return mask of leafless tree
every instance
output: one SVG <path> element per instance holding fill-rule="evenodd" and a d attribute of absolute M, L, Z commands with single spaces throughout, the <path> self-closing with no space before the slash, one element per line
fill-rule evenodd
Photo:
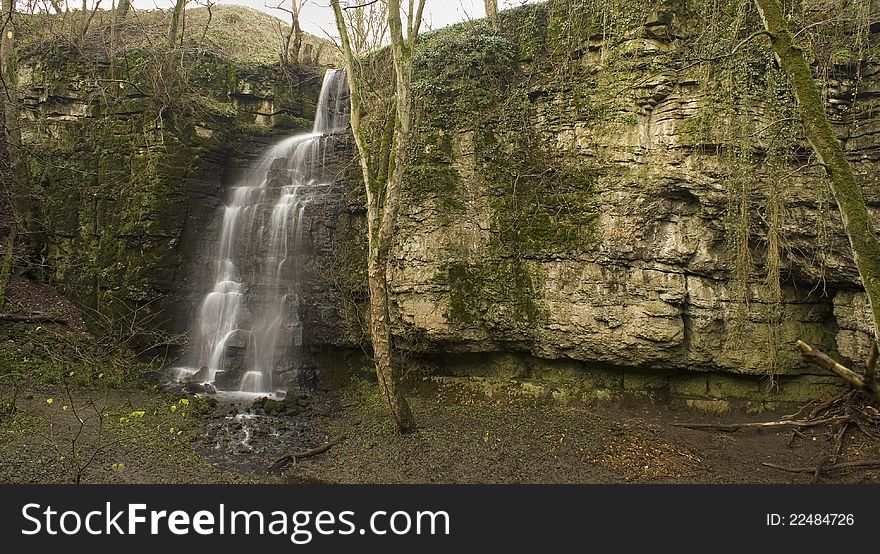
<path fill-rule="evenodd" d="M 278 31 L 281 37 L 280 60 L 282 67 L 288 67 L 298 62 L 303 41 L 303 33 L 300 22 L 300 19 L 304 6 L 308 4 L 310 0 L 289 0 L 289 5 L 284 2 L 280 2 L 275 5 L 265 4 L 267 7 L 285 12 L 290 16 L 291 22 L 290 27 L 286 29 L 279 21 L 278 26 Z"/>
<path fill-rule="evenodd" d="M 388 29 L 387 6 L 383 1 L 352 6 L 344 10 L 343 14 L 349 33 L 349 39 L 352 50 L 357 55 L 361 55 L 379 48 L 384 45 L 388 37 Z"/>
<path fill-rule="evenodd" d="M 361 121 L 362 102 L 367 82 L 357 59 L 357 51 L 352 43 L 349 24 L 339 0 L 331 0 L 349 75 L 351 98 L 351 125 L 358 151 L 367 200 L 368 252 L 368 279 L 370 295 L 370 333 L 378 380 L 391 417 L 401 432 L 413 429 L 415 424 L 411 410 L 402 390 L 400 370 L 394 358 L 388 282 L 389 253 L 395 232 L 403 182 L 402 176 L 408 162 L 408 154 L 413 135 L 412 62 L 413 49 L 422 23 L 425 0 L 409 0 L 407 11 L 402 15 L 400 0 L 386 0 L 386 13 L 394 72 L 394 108 L 389 112 L 383 132 L 377 142 L 369 137 Z"/>

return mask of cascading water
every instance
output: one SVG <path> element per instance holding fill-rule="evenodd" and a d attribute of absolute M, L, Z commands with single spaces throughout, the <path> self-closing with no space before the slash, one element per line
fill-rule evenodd
<path fill-rule="evenodd" d="M 275 393 L 283 386 L 278 375 L 296 370 L 296 361 L 302 342 L 302 323 L 300 315 L 305 214 L 308 206 L 329 190 L 327 155 L 329 136 L 347 129 L 349 113 L 348 88 L 345 70 L 329 70 L 325 75 L 317 107 L 313 132 L 290 137 L 271 147 L 232 190 L 229 204 L 225 207 L 211 286 L 197 312 L 188 366 L 173 368 L 171 375 L 175 380 L 215 385 L 215 389 L 259 393 Z"/>

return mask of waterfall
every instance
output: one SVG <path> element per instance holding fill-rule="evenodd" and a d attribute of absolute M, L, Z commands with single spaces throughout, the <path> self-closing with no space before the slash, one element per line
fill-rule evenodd
<path fill-rule="evenodd" d="M 349 114 L 348 87 L 345 70 L 329 70 L 325 75 L 317 107 L 313 132 L 290 137 L 269 148 L 231 191 L 229 203 L 225 206 L 213 271 L 205 296 L 195 317 L 187 365 L 170 370 L 172 379 L 214 385 L 216 389 L 258 393 L 277 393 L 284 385 L 279 377 L 286 372 L 295 372 L 303 337 L 300 305 L 305 249 L 304 237 L 306 214 L 309 205 L 326 193 L 332 184 L 332 175 L 328 175 L 327 152 L 333 134 L 346 131 Z"/>

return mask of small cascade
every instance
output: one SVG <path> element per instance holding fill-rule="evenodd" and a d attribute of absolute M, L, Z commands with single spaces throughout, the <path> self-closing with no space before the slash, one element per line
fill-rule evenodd
<path fill-rule="evenodd" d="M 231 190 L 229 203 L 224 208 L 219 244 L 213 261 L 214 270 L 206 287 L 207 292 L 195 317 L 187 365 L 170 369 L 170 377 L 178 381 L 187 381 L 210 385 L 218 390 L 270 394 L 283 390 L 282 375 L 295 375 L 303 334 L 300 305 L 305 249 L 304 235 L 308 206 L 329 192 L 333 178 L 328 166 L 328 149 L 334 133 L 346 132 L 349 116 L 348 85 L 345 70 L 329 70 L 324 78 L 312 132 L 290 137 L 271 147 L 248 171 L 243 179 Z"/>

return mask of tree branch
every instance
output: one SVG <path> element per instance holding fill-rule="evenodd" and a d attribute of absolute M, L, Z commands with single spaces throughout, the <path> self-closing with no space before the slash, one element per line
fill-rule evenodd
<path fill-rule="evenodd" d="M 880 386 L 874 379 L 869 379 L 840 364 L 822 352 L 806 343 L 799 340 L 797 345 L 804 355 L 805 359 L 822 368 L 837 374 L 851 385 L 866 392 L 875 400 L 880 401 Z"/>
<path fill-rule="evenodd" d="M 342 10 L 346 10 L 355 9 L 366 7 L 377 3 L 380 0 L 371 0 L 369 1 L 361 4 L 344 6 L 343 5 Z"/>

